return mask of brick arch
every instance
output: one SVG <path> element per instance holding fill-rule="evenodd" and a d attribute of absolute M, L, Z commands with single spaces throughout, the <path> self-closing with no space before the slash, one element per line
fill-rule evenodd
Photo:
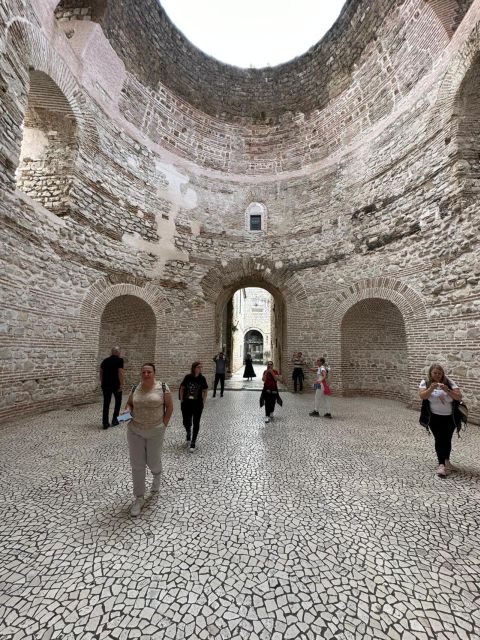
<path fill-rule="evenodd" d="M 78 126 L 78 136 L 82 146 L 89 146 L 99 140 L 94 118 L 89 109 L 87 101 L 77 81 L 67 66 L 40 30 L 23 18 L 17 16 L 8 22 L 6 33 L 6 48 L 14 53 L 19 63 L 19 68 L 24 74 L 24 82 L 27 89 L 24 99 L 26 109 L 26 96 L 28 92 L 28 71 L 39 71 L 50 77 L 64 95 Z"/>
<path fill-rule="evenodd" d="M 432 114 L 432 120 L 438 119 L 440 126 L 444 129 L 447 134 L 451 132 L 452 122 L 458 114 L 457 111 L 457 106 L 464 82 L 469 72 L 478 61 L 478 57 L 480 54 L 480 23 L 477 23 L 471 34 L 453 60 L 440 85 L 435 105 Z"/>
<path fill-rule="evenodd" d="M 425 320 L 427 316 L 425 304 L 420 295 L 407 285 L 397 280 L 383 277 L 377 277 L 360 281 L 343 290 L 332 295 L 332 301 L 326 309 L 326 316 L 333 325 L 340 324 L 343 317 L 350 307 L 362 300 L 369 298 L 380 298 L 391 302 L 398 307 L 406 322 L 417 320 Z"/>
<path fill-rule="evenodd" d="M 202 281 L 201 285 L 206 301 L 215 302 L 222 298 L 226 299 L 237 289 L 245 286 L 252 287 L 258 286 L 264 288 L 274 296 L 280 294 L 287 300 L 295 301 L 299 303 L 307 304 L 307 294 L 303 285 L 294 272 L 281 265 L 262 258 L 248 257 L 221 263 L 209 271 Z"/>
<path fill-rule="evenodd" d="M 170 328 L 167 323 L 166 310 L 169 305 L 164 295 L 152 285 L 143 286 L 131 283 L 113 283 L 107 278 L 102 278 L 91 286 L 83 301 L 79 312 L 78 329 L 83 335 L 83 347 L 81 367 L 81 374 L 88 386 L 96 385 L 97 354 L 100 335 L 102 314 L 109 303 L 122 296 L 133 296 L 145 303 L 152 309 L 156 321 L 155 358 L 156 363 L 163 361 L 166 348 L 169 343 Z"/>
<path fill-rule="evenodd" d="M 307 318 L 312 316 L 308 297 L 303 284 L 295 273 L 283 266 L 281 262 L 274 263 L 264 258 L 246 257 L 235 260 L 221 262 L 207 273 L 201 283 L 206 303 L 206 312 L 211 330 L 211 342 L 214 348 L 218 348 L 221 341 L 224 313 L 228 301 L 240 287 L 261 287 L 268 291 L 275 299 L 275 336 L 277 340 L 274 346 L 275 358 L 280 368 L 288 363 L 287 354 L 299 349 L 298 327 L 302 326 Z"/>
<path fill-rule="evenodd" d="M 370 299 L 379 299 L 391 302 L 399 311 L 404 321 L 407 344 L 408 362 L 408 385 L 413 399 L 419 371 L 422 365 L 418 362 L 418 354 L 415 350 L 425 333 L 427 324 L 427 309 L 423 298 L 408 285 L 392 278 L 377 277 L 362 280 L 340 291 L 333 294 L 330 304 L 324 309 L 325 327 L 325 342 L 329 349 L 328 358 L 332 364 L 335 372 L 335 381 L 337 389 L 343 392 L 341 344 L 342 338 L 342 321 L 348 311 L 359 302 Z"/>

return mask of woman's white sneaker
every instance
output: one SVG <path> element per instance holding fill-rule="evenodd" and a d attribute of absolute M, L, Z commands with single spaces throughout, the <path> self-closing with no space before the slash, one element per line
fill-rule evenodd
<path fill-rule="evenodd" d="M 437 476 L 443 478 L 447 477 L 447 471 L 444 464 L 440 464 L 437 469 Z"/>
<path fill-rule="evenodd" d="M 142 497 L 137 497 L 132 504 L 130 510 L 130 516 L 135 517 L 139 516 L 146 500 Z"/>

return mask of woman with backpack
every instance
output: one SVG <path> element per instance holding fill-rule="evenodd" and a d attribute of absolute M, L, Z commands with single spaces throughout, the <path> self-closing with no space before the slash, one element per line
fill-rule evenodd
<path fill-rule="evenodd" d="M 455 401 L 461 401 L 462 395 L 459 386 L 452 380 L 447 378 L 443 367 L 438 364 L 432 364 L 429 369 L 427 378 L 421 381 L 419 388 L 419 395 L 423 402 L 420 420 L 421 424 L 430 430 L 434 436 L 435 446 L 438 462 L 437 475 L 443 479 L 454 469 L 450 462 L 450 457 L 452 445 L 452 437 L 455 430 L 460 428 L 460 419 L 455 414 Z"/>
<path fill-rule="evenodd" d="M 162 468 L 161 458 L 165 431 L 173 412 L 173 404 L 170 390 L 166 384 L 156 380 L 155 375 L 155 364 L 146 362 L 141 369 L 141 383 L 133 387 L 128 399 L 124 413 L 129 411 L 132 417 L 128 424 L 127 436 L 132 474 L 134 499 L 130 511 L 131 516 L 136 517 L 140 514 L 145 502 L 145 489 L 146 471 L 147 465 L 153 475 L 151 491 L 155 493 L 159 491 Z"/>

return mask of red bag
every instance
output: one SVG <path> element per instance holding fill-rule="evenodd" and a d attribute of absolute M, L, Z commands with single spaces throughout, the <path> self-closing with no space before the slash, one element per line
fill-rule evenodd
<path fill-rule="evenodd" d="M 326 380 L 323 380 L 322 382 L 324 395 L 328 396 L 331 395 L 331 390 Z"/>

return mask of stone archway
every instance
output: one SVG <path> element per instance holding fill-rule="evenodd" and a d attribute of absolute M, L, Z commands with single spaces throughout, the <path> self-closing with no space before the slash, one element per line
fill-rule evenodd
<path fill-rule="evenodd" d="M 331 304 L 325 311 L 325 318 L 328 319 L 325 335 L 325 344 L 329 345 L 328 360 L 332 366 L 335 390 L 342 394 L 348 390 L 349 381 L 344 384 L 342 361 L 342 324 L 345 318 L 348 324 L 348 311 L 360 302 L 378 300 L 377 305 L 386 300 L 391 305 L 382 308 L 400 314 L 395 316 L 399 332 L 403 320 L 406 347 L 403 352 L 407 365 L 405 370 L 402 369 L 402 375 L 406 375 L 407 385 L 407 392 L 402 388 L 400 395 L 403 399 L 409 398 L 413 401 L 418 383 L 419 376 L 425 364 L 421 351 L 418 347 L 419 342 L 426 339 L 427 315 L 426 309 L 423 299 L 410 286 L 392 278 L 378 277 L 360 281 L 349 287 L 334 294 Z M 367 311 L 374 302 L 366 302 Z"/>
<path fill-rule="evenodd" d="M 296 274 L 286 268 L 280 263 L 275 263 L 259 258 L 246 258 L 220 263 L 205 276 L 201 284 L 205 299 L 205 324 L 211 326 L 211 353 L 217 351 L 224 346 L 221 341 L 228 330 L 228 317 L 227 306 L 237 289 L 251 287 L 261 287 L 272 295 L 274 302 L 272 311 L 275 337 L 272 341 L 272 358 L 279 369 L 287 372 L 283 379 L 289 383 L 288 371 L 290 366 L 288 354 L 303 347 L 298 341 L 298 325 L 313 316 L 310 309 L 307 294 L 303 285 Z"/>
<path fill-rule="evenodd" d="M 266 346 L 264 342 L 264 337 L 260 330 L 254 329 L 249 329 L 244 336 L 244 350 L 245 356 L 248 352 L 252 357 L 252 361 L 256 363 L 263 363 Z"/>
<path fill-rule="evenodd" d="M 408 354 L 404 319 L 398 307 L 388 300 L 376 298 L 367 298 L 356 303 L 345 313 L 341 325 L 341 371 L 344 395 L 363 395 L 392 398 L 404 401 L 408 401 Z"/>
<path fill-rule="evenodd" d="M 139 297 L 132 295 L 121 295 L 110 301 L 106 306 L 101 317 L 97 362 L 98 366 L 103 359 L 109 355 L 112 347 L 117 346 L 121 349 L 121 356 L 124 360 L 126 389 L 130 388 L 132 384 L 138 382 L 140 369 L 143 363 L 155 361 L 156 329 L 156 319 L 152 307 Z"/>
<path fill-rule="evenodd" d="M 91 287 L 82 304 L 79 319 L 79 330 L 83 335 L 83 348 L 79 370 L 80 379 L 84 390 L 91 392 L 98 384 L 98 365 L 103 356 L 102 350 L 106 349 L 107 353 L 118 341 L 112 327 L 116 326 L 114 318 L 115 314 L 131 315 L 127 322 L 134 323 L 131 319 L 136 316 L 135 301 L 143 319 L 148 321 L 148 330 L 142 329 L 147 346 L 143 347 L 140 356 L 146 358 L 149 353 L 159 367 L 162 377 L 169 373 L 166 354 L 168 350 L 170 330 L 166 317 L 169 305 L 159 290 L 151 285 L 141 286 L 129 283 L 113 283 L 107 278 L 102 278 Z M 126 340 L 126 346 L 134 348 L 141 336 L 132 341 Z M 154 324 L 155 328 L 152 351 L 152 328 Z M 132 360 L 134 368 L 137 357 Z M 113 344 L 107 344 L 108 340 L 113 340 Z M 126 303 L 122 309 L 121 300 Z"/>

